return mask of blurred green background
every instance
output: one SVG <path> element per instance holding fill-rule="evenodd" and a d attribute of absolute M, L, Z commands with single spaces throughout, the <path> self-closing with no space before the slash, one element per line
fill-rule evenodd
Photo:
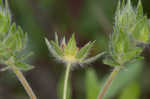
<path fill-rule="evenodd" d="M 58 62 L 49 54 L 48 50 L 44 41 L 44 37 L 54 40 L 54 32 L 58 32 L 59 37 L 61 38 L 65 35 L 68 39 L 72 33 L 75 33 L 79 48 L 80 47 L 90 41 L 96 40 L 94 47 L 91 52 L 93 56 L 94 55 L 107 49 L 108 45 L 109 36 L 112 32 L 114 17 L 115 10 L 118 0 L 8 0 L 10 8 L 12 15 L 12 20 L 22 27 L 24 31 L 28 32 L 29 36 L 29 40 L 26 52 L 33 51 L 35 54 L 26 61 L 35 66 L 35 69 L 24 73 L 28 81 L 38 97 L 38 99 L 62 99 L 63 78 L 65 69 L 64 65 L 62 63 Z M 150 56 L 150 48 L 147 46 L 142 54 L 145 58 L 143 61 L 132 64 L 120 72 L 112 84 L 112 86 L 107 93 L 106 99 L 150 99 Z M 83 66 L 78 66 L 72 69 L 70 77 L 69 91 L 70 95 L 67 99 L 96 99 L 98 94 L 104 83 L 107 77 L 114 68 L 107 66 L 102 63 L 102 58 L 91 64 L 87 64 Z M 15 76 L 10 70 L 5 72 L 0 72 L 0 99 L 29 99 L 25 91 Z M 150 16 L 150 0 L 142 0 L 144 11 L 146 15 Z M 132 0 L 135 5 L 137 2 L 137 0 Z"/>

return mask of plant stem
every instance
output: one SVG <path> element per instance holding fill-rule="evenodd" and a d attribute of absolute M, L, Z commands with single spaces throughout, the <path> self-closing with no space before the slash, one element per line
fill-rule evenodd
<path fill-rule="evenodd" d="M 65 73 L 64 87 L 63 94 L 63 99 L 66 99 L 67 97 L 67 87 L 69 76 L 70 69 L 71 65 L 71 63 L 68 63 L 66 69 L 66 73 L 65 71 L 66 75 Z"/>
<path fill-rule="evenodd" d="M 31 99 L 37 99 L 35 95 L 27 81 L 20 70 L 16 67 L 15 66 L 11 66 L 11 68 L 16 75 L 19 80 L 23 86 L 30 98 Z"/>
<path fill-rule="evenodd" d="M 103 99 L 105 95 L 107 90 L 110 86 L 112 82 L 120 70 L 121 67 L 119 65 L 118 67 L 116 66 L 113 71 L 110 75 L 104 86 L 99 95 L 98 99 Z"/>

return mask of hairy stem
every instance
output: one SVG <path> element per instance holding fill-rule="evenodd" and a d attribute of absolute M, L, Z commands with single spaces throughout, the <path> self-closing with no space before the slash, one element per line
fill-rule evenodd
<path fill-rule="evenodd" d="M 30 98 L 31 99 L 37 99 L 36 96 L 32 90 L 30 86 L 25 78 L 22 73 L 17 67 L 13 66 L 11 66 L 11 68 L 16 75 L 19 80 L 23 86 Z"/>
<path fill-rule="evenodd" d="M 116 76 L 120 70 L 121 67 L 119 66 L 117 67 L 115 67 L 113 71 L 110 75 L 104 86 L 99 95 L 98 99 L 103 99 L 105 95 L 107 90 L 110 86 L 113 80 Z"/>
<path fill-rule="evenodd" d="M 66 99 L 67 97 L 67 87 L 69 76 L 70 69 L 71 65 L 71 63 L 68 63 L 66 69 L 66 73 L 65 71 L 66 75 L 65 73 L 64 86 L 63 95 L 63 99 Z"/>

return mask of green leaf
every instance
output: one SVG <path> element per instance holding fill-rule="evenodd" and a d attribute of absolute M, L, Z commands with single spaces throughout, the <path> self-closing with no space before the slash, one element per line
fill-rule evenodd
<path fill-rule="evenodd" d="M 119 97 L 119 99 L 140 99 L 140 86 L 138 82 L 135 81 L 130 83 L 121 91 L 121 93 Z"/>
<path fill-rule="evenodd" d="M 24 71 L 29 70 L 30 70 L 34 68 L 34 67 L 28 64 L 22 63 L 23 62 L 18 62 L 14 64 L 16 65 L 15 66 L 22 70 L 26 70 Z"/>
<path fill-rule="evenodd" d="M 98 82 L 98 78 L 95 71 L 93 70 L 95 69 L 90 68 L 86 71 L 85 80 L 86 94 L 86 98 L 84 99 L 97 99 L 101 86 L 102 87 L 99 81 Z"/>
<path fill-rule="evenodd" d="M 75 55 L 77 51 L 76 42 L 74 34 L 73 34 L 68 43 L 64 50 L 64 52 L 66 55 L 70 55 L 74 56 Z"/>
<path fill-rule="evenodd" d="M 97 55 L 84 60 L 83 61 L 82 63 L 90 63 L 95 61 L 99 58 L 105 54 L 105 52 L 104 52 L 97 54 Z"/>
<path fill-rule="evenodd" d="M 82 59 L 85 59 L 88 55 L 90 50 L 95 42 L 94 40 L 91 44 L 91 42 L 88 42 L 85 46 L 80 49 L 76 56 L 76 58 L 84 60 Z"/>

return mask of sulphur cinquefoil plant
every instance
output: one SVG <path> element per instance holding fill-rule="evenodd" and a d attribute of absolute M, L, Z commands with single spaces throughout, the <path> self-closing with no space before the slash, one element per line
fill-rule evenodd
<path fill-rule="evenodd" d="M 21 55 L 21 51 L 24 49 L 27 42 L 27 33 L 24 33 L 20 26 L 16 26 L 16 24 L 11 22 L 11 15 L 8 6 L 7 0 L 5 0 L 5 8 L 2 1 L 3 0 L 0 0 L 0 64 L 4 64 L 6 66 L 0 71 L 3 71 L 8 70 L 8 69 L 13 71 L 16 75 L 18 79 L 22 84 L 26 91 L 30 97 L 32 99 L 36 99 L 36 97 L 33 92 L 25 78 L 22 73 L 21 70 L 25 70 L 23 71 L 29 70 L 33 68 L 33 66 L 31 66 L 22 62 L 29 54 L 23 55 Z"/>
<path fill-rule="evenodd" d="M 64 83 L 63 98 L 64 99 L 66 99 L 67 91 L 67 84 L 69 76 L 70 69 L 73 65 L 78 64 L 90 63 L 94 61 L 100 57 L 100 56 L 104 54 L 105 53 L 101 53 L 95 56 L 88 58 L 88 56 L 93 45 L 95 41 L 91 42 L 88 42 L 85 46 L 80 49 L 77 47 L 75 37 L 73 33 L 72 37 L 69 40 L 67 44 L 65 38 L 65 36 L 60 44 L 58 41 L 58 37 L 56 33 L 55 35 L 55 41 L 48 41 L 45 37 L 45 40 L 49 50 L 55 58 L 59 61 L 61 61 L 66 64 L 66 71 Z"/>
<path fill-rule="evenodd" d="M 112 81 L 121 69 L 121 68 L 125 68 L 128 64 L 135 62 L 135 61 L 143 59 L 143 57 L 139 55 L 142 53 L 145 44 L 149 43 L 149 31 L 150 33 L 149 26 L 147 16 L 144 15 L 142 5 L 140 0 L 139 1 L 137 6 L 135 7 L 133 7 L 130 0 L 127 0 L 127 4 L 123 1 L 118 3 L 118 5 L 115 16 L 115 21 L 113 29 L 113 32 L 110 39 L 110 44 L 109 48 L 108 55 L 104 60 L 104 64 L 106 64 L 114 67 L 114 69 L 112 73 L 110 75 L 104 86 L 99 95 L 98 99 L 103 99 L 107 90 L 110 86 Z"/>

